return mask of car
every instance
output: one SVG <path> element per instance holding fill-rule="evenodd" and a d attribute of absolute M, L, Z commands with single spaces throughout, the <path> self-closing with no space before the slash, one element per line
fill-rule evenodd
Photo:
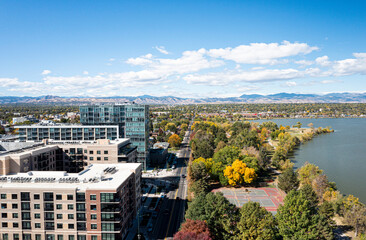
<path fill-rule="evenodd" d="M 185 178 L 186 177 L 183 173 L 182 176 L 182 178 Z"/>

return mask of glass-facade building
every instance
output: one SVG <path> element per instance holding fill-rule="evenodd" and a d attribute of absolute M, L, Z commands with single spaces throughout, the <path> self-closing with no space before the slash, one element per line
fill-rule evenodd
<path fill-rule="evenodd" d="M 138 162 L 142 162 L 145 170 L 149 160 L 149 109 L 148 105 L 130 104 L 111 104 L 109 105 L 86 105 L 80 106 L 80 122 L 84 125 L 118 125 L 119 129 L 119 138 L 130 138 L 133 145 L 137 147 L 138 155 Z"/>
<path fill-rule="evenodd" d="M 69 140 L 72 141 L 105 139 L 114 140 L 118 138 L 119 134 L 119 126 L 115 125 L 102 126 L 98 125 L 82 126 L 84 125 L 31 125 L 27 126 L 17 126 L 19 129 L 19 141 L 41 141 L 44 139 L 49 139 L 65 141 Z"/>

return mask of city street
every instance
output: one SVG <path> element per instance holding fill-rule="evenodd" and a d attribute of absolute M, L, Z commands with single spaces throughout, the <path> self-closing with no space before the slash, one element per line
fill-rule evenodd
<path fill-rule="evenodd" d="M 162 204 L 152 232 L 150 237 L 148 238 L 153 239 L 168 239 L 172 237 L 179 229 L 180 225 L 184 219 L 184 215 L 186 206 L 187 184 L 186 179 L 187 170 L 186 167 L 186 163 L 189 159 L 190 153 L 190 149 L 188 145 L 189 140 L 189 136 L 191 133 L 191 131 L 187 131 L 182 143 L 181 148 L 178 154 L 177 164 L 177 168 L 175 170 L 175 177 L 170 177 L 172 180 L 171 188 L 167 196 Z"/>

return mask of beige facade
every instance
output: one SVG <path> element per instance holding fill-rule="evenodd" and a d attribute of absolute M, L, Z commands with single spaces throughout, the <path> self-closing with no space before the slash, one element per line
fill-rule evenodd
<path fill-rule="evenodd" d="M 4 240 L 102 240 L 119 240 L 125 237 L 128 229 L 136 215 L 140 206 L 141 178 L 142 165 L 137 163 L 129 163 L 125 164 L 99 164 L 91 165 L 82 172 L 75 174 L 63 172 L 30 172 L 4 176 L 0 177 L 0 238 Z"/>
<path fill-rule="evenodd" d="M 32 146 L 19 149 L 13 149 L 9 151 L 0 152 L 0 175 L 5 175 L 10 173 L 25 172 L 35 170 L 41 171 L 45 171 L 56 170 L 56 150 L 59 148 L 56 146 L 45 146 L 42 144 L 36 144 Z"/>
<path fill-rule="evenodd" d="M 46 140 L 42 143 L 38 142 L 26 142 L 11 142 L 3 143 L 5 151 L 0 151 L 0 175 L 5 175 L 10 173 L 14 173 L 32 171 L 46 171 L 55 170 L 73 172 L 78 172 L 84 169 L 84 167 L 92 164 L 109 163 L 131 163 L 136 162 L 137 156 L 136 147 L 132 146 L 129 139 L 117 139 L 115 140 L 101 139 L 96 141 L 60 141 Z M 11 149 L 6 151 L 5 147 Z M 28 146 L 24 147 L 25 143 Z"/>

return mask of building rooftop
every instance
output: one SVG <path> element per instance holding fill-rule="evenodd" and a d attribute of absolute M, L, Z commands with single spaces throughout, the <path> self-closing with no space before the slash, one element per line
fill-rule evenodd
<path fill-rule="evenodd" d="M 169 147 L 169 143 L 167 142 L 157 142 L 159 143 L 155 143 L 153 146 L 153 149 L 155 149 L 168 148 Z"/>
<path fill-rule="evenodd" d="M 69 140 L 63 141 L 50 140 L 36 141 L 14 141 L 10 142 L 4 141 L 0 141 L 0 155 L 25 153 L 28 151 L 39 150 L 45 148 L 54 146 L 67 145 L 96 145 L 100 146 L 117 145 L 121 144 L 123 145 L 127 145 L 130 143 L 130 139 L 126 138 L 122 138 L 113 140 L 105 139 L 101 139 L 94 141 L 73 141 Z M 127 148 L 126 151 L 130 151 L 130 147 Z"/>
<path fill-rule="evenodd" d="M 140 163 L 121 163 L 117 164 L 99 164 L 91 165 L 87 168 L 79 173 L 68 173 L 64 171 L 32 171 L 25 173 L 19 173 L 12 175 L 0 176 L 0 189 L 11 188 L 24 188 L 51 189 L 49 188 L 58 189 L 73 189 L 84 190 L 89 189 L 93 190 L 104 189 L 102 190 L 109 189 L 113 190 L 119 187 L 130 175 L 136 171 L 140 171 L 142 164 Z"/>
<path fill-rule="evenodd" d="M 31 127 L 36 128 L 45 128 L 51 127 L 70 128 L 115 128 L 119 126 L 117 125 L 85 125 L 79 124 L 55 123 L 36 123 L 38 124 L 24 125 L 16 126 L 16 128 L 27 128 Z"/>

